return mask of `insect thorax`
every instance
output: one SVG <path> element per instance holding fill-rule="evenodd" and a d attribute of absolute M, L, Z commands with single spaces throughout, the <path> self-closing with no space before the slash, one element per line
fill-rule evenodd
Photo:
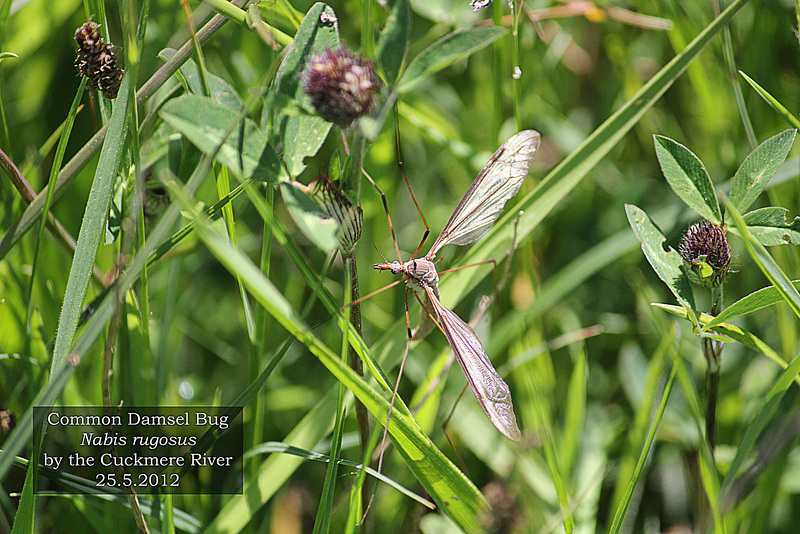
<path fill-rule="evenodd" d="M 438 274 L 435 265 L 432 261 L 425 259 L 413 259 L 406 262 L 404 266 L 407 279 L 413 284 L 418 285 L 426 285 L 432 287 L 437 287 L 439 280 Z"/>

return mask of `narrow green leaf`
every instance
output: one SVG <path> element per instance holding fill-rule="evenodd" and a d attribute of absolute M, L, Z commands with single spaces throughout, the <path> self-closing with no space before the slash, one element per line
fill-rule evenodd
<path fill-rule="evenodd" d="M 787 362 L 776 353 L 770 346 L 753 334 L 735 325 L 728 323 L 721 323 L 713 327 L 712 333 L 716 332 L 720 337 L 714 338 L 729 342 L 732 340 L 738 342 L 756 352 L 762 354 L 784 369 L 788 366 Z M 685 309 L 677 306 L 659 303 L 653 303 L 652 305 L 684 319 L 689 318 Z M 697 318 L 701 327 L 711 322 L 714 317 L 705 313 L 700 313 Z M 800 375 L 796 379 L 797 383 L 800 384 Z"/>
<path fill-rule="evenodd" d="M 703 327 L 707 330 L 736 317 L 740 317 L 773 305 L 783 300 L 777 289 L 773 286 L 769 286 L 754 292 L 740 299 L 734 303 L 728 306 L 716 317 Z M 792 281 L 792 285 L 798 290 L 800 290 L 800 280 Z"/>
<path fill-rule="evenodd" d="M 656 152 L 663 174 L 674 192 L 691 208 L 704 218 L 716 224 L 721 224 L 722 216 L 711 179 L 699 158 L 684 146 L 666 137 L 655 135 L 654 139 Z"/>
<path fill-rule="evenodd" d="M 692 315 L 695 307 L 691 285 L 683 268 L 683 261 L 679 254 L 671 247 L 666 251 L 664 245 L 666 238 L 651 220 L 644 211 L 634 205 L 626 204 L 625 209 L 630 224 L 641 245 L 647 259 L 660 279 L 665 283 L 681 305 Z"/>
<path fill-rule="evenodd" d="M 316 154 L 328 135 L 332 124 L 313 114 L 309 98 L 303 91 L 300 76 L 310 57 L 329 48 L 335 49 L 339 46 L 338 21 L 332 8 L 324 3 L 318 2 L 311 7 L 304 18 L 290 46 L 276 76 L 275 84 L 279 96 L 295 101 L 302 107 L 308 110 L 309 114 L 289 114 L 283 113 L 277 116 L 275 123 L 283 145 L 283 156 L 290 175 L 294 177 L 300 174 L 305 168 L 304 157 Z"/>
<path fill-rule="evenodd" d="M 569 383 L 564 425 L 562 438 L 558 458 L 560 471 L 564 473 L 571 473 L 577 452 L 580 448 L 585 423 L 587 396 L 587 383 L 586 350 L 581 350 L 576 361 Z"/>
<path fill-rule="evenodd" d="M 35 522 L 34 518 L 36 499 L 34 492 L 38 471 L 37 467 L 38 463 L 29 462 L 27 467 L 26 474 L 18 506 L 13 525 L 12 534 L 33 534 Z M 34 450 L 38 459 L 39 446 L 34 446 Z"/>
<path fill-rule="evenodd" d="M 739 73 L 756 91 L 776 112 L 794 128 L 800 128 L 800 121 L 794 114 L 790 112 L 775 98 L 752 79 L 740 70 Z"/>
<path fill-rule="evenodd" d="M 697 436 L 704 436 L 704 417 L 697 394 L 695 377 L 688 370 L 686 361 L 677 354 L 673 354 L 672 360 L 680 386 L 688 408 L 691 422 L 695 425 Z M 700 439 L 697 445 L 699 452 L 698 458 L 701 471 L 702 489 L 709 502 L 717 502 L 719 493 L 720 481 L 717 474 L 714 456 L 706 440 Z M 715 532 L 725 532 L 724 524 L 721 520 L 719 509 L 714 509 L 712 512 L 714 519 Z M 685 314 L 685 310 L 673 306 L 678 311 Z"/>
<path fill-rule="evenodd" d="M 619 460 L 617 477 L 610 509 L 618 509 L 622 506 L 630 506 L 630 500 L 633 496 L 627 495 L 628 503 L 624 505 L 623 500 L 626 496 L 629 481 L 633 479 L 638 457 L 637 453 L 645 439 L 651 422 L 653 407 L 656 402 L 656 396 L 662 394 L 662 386 L 669 353 L 674 348 L 677 329 L 677 324 L 673 322 L 666 328 L 661 328 L 661 339 L 655 351 L 649 357 L 649 363 L 647 367 L 647 374 L 643 384 L 641 397 L 636 399 L 631 398 L 635 412 L 634 422 L 627 432 L 626 441 L 626 452 Z"/>
<path fill-rule="evenodd" d="M 255 454 L 270 453 L 282 453 L 297 456 L 304 459 L 315 461 L 330 462 L 330 457 L 320 453 L 303 449 L 280 442 L 267 442 L 252 450 L 245 453 L 245 459 Z M 337 458 L 337 464 L 357 469 L 392 487 L 404 495 L 431 509 L 435 508 L 433 503 L 411 491 L 392 479 L 372 468 L 343 458 Z"/>
<path fill-rule="evenodd" d="M 299 228 L 316 246 L 327 252 L 333 251 L 338 245 L 337 233 L 339 226 L 335 220 L 328 216 L 321 206 L 311 199 L 308 195 L 289 182 L 285 182 L 281 184 L 280 190 L 288 211 Z"/>
<path fill-rule="evenodd" d="M 744 213 L 761 193 L 766 185 L 785 160 L 796 134 L 796 129 L 788 129 L 768 139 L 762 143 L 748 155 L 737 171 L 732 181 L 730 200 L 740 213 Z"/>
<path fill-rule="evenodd" d="M 648 433 L 643 444 L 638 460 L 619 507 L 616 512 L 609 530 L 609 534 L 615 534 L 619 532 L 621 528 L 637 483 L 641 477 L 647 460 L 652 450 L 658 428 L 663 417 L 676 373 L 676 369 L 674 365 L 671 370 Z"/>
<path fill-rule="evenodd" d="M 108 134 L 103 144 L 94 179 L 86 206 L 66 289 L 53 354 L 50 380 L 51 385 L 56 376 L 67 363 L 67 356 L 71 348 L 86 291 L 100 241 L 105 231 L 105 223 L 116 177 L 118 164 L 124 148 L 130 77 L 125 76 L 121 85 L 118 98 L 114 101 L 112 114 L 108 128 Z"/>
<path fill-rule="evenodd" d="M 337 408 L 336 419 L 332 436 L 331 457 L 334 461 L 328 461 L 325 478 L 312 534 L 327 534 L 330 530 L 330 519 L 333 511 L 335 487 L 339 463 L 339 456 L 341 449 L 344 425 L 344 421 L 346 417 L 346 410 L 344 407 L 344 402 L 345 388 L 340 382 Z M 345 344 L 347 343 L 347 336 L 344 334 Z"/>
<path fill-rule="evenodd" d="M 206 97 L 188 94 L 172 100 L 161 109 L 160 114 L 164 121 L 176 129 L 206 154 L 213 155 L 232 172 L 243 179 L 253 179 L 275 184 L 285 178 L 279 159 L 263 134 L 253 121 L 247 118 L 240 119 L 238 113 L 227 106 L 217 103 Z"/>
<path fill-rule="evenodd" d="M 770 255 L 763 245 L 751 235 L 743 218 L 731 203 L 726 200 L 726 206 L 731 217 L 751 256 L 758 266 L 776 288 L 795 314 L 800 318 L 800 294 Z"/>
<path fill-rule="evenodd" d="M 743 219 L 747 225 L 752 235 L 764 246 L 793 245 L 800 245 L 800 215 L 791 220 L 788 209 L 773 206 L 755 210 L 743 215 Z"/>
<path fill-rule="evenodd" d="M 454 63 L 487 46 L 508 33 L 505 28 L 494 26 L 481 27 L 460 29 L 444 36 L 430 45 L 413 59 L 400 79 L 397 90 L 402 93 L 410 91 L 426 78 Z"/>
<path fill-rule="evenodd" d="M 392 87 L 396 81 L 402 67 L 404 59 L 408 49 L 412 24 L 412 17 L 411 8 L 408 0 L 390 0 L 388 3 L 390 11 L 386 24 L 378 39 L 376 51 L 381 68 L 387 85 Z"/>

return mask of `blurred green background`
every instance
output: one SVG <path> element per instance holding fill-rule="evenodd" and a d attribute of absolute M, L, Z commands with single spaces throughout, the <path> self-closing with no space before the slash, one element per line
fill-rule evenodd
<path fill-rule="evenodd" d="M 759 143 L 789 126 L 735 71 L 740 68 L 796 115 L 800 65 L 795 7 L 790 1 L 751 1 L 731 20 L 729 37 L 720 33 L 621 141 L 520 242 L 510 265 L 508 282 L 476 330 L 495 366 L 510 384 L 524 440 L 517 447 L 494 433 L 470 393 L 465 393 L 447 429 L 457 447 L 452 450 L 440 428 L 466 382 L 457 366 L 449 371 L 443 398 L 428 434 L 444 453 L 456 462 L 502 516 L 494 526 L 498 532 L 608 531 L 627 479 L 621 478 L 642 449 L 634 438 L 664 381 L 647 377 L 664 360 L 658 349 L 675 319 L 648 304 L 675 300 L 647 263 L 625 217 L 624 203 L 640 205 L 661 225 L 672 247 L 694 218 L 665 183 L 653 151 L 653 134 L 669 136 L 697 153 L 721 192 L 753 145 L 746 123 Z M 516 131 L 532 127 L 542 134 L 542 145 L 519 198 L 535 189 L 546 174 L 573 151 L 715 18 L 716 2 L 643 1 L 637 2 L 528 2 L 517 35 L 520 79 L 512 83 L 514 38 L 510 35 L 441 71 L 398 100 L 399 131 L 405 170 L 431 230 L 425 252 L 490 154 Z M 128 362 L 116 362 L 115 400 L 166 405 L 231 403 L 251 382 L 251 348 L 237 281 L 193 234 L 148 271 L 149 332 L 141 328 L 141 302 L 128 301 Z M 87 20 L 88 2 L 15 1 L 0 28 L 0 51 L 19 55 L 0 61 L 0 94 L 10 141 L 3 149 L 38 193 L 46 183 L 54 152 L 39 153 L 66 117 L 80 81 L 74 68 L 76 28 Z M 28 284 L 36 235 L 30 231 L 0 262 L 0 405 L 21 417 L 48 379 L 49 360 L 71 264 L 71 254 L 47 233 L 39 257 L 32 304 L 41 320 L 30 333 L 27 326 Z M 683 392 L 675 385 L 646 470 L 630 500 L 626 532 L 713 531 L 698 466 L 698 429 Z M 753 482 L 726 513 L 727 529 L 733 532 L 793 532 L 800 505 L 800 464 L 794 432 L 787 431 Z M 724 349 L 718 420 L 717 466 L 722 476 L 780 368 L 762 356 L 736 343 Z M 264 427 L 258 442 L 282 441 L 336 381 L 300 342 L 293 344 L 262 392 Z M 319 506 L 325 464 L 305 462 L 262 503 L 247 512 L 246 532 L 310 532 Z M 250 30 L 229 22 L 203 47 L 206 69 L 230 83 L 244 100 L 261 90 L 260 81 L 281 57 Z M 392 117 L 367 151 L 363 165 L 387 196 L 401 254 L 408 259 L 425 231 L 398 170 Z M 92 531 L 132 531 L 133 519 L 124 506 L 75 497 L 40 499 L 35 532 Z M 510 17 L 505 1 L 475 13 L 465 0 L 423 1 L 410 1 L 413 12 L 409 59 L 450 31 Z M 369 268 L 383 255 L 391 261 L 395 251 L 378 194 L 366 182 L 362 185 L 363 235 L 356 251 L 362 295 L 386 285 L 392 278 Z M 364 528 L 367 532 L 447 532 L 454 527 L 438 512 L 430 512 L 382 485 Z M 404 292 L 396 287 L 362 303 L 365 342 L 371 346 L 391 331 L 386 370 L 393 384 L 405 337 Z M 152 0 L 136 87 L 164 64 L 158 52 L 186 41 L 186 21 L 178 2 Z M 789 360 L 798 352 L 797 320 L 783 304 L 737 321 Z M 379 31 L 388 16 L 377 2 L 333 1 L 343 42 L 374 60 L 374 45 L 362 42 L 365 17 Z M 101 404 L 102 343 L 96 343 L 59 398 L 62 404 Z M 282 246 L 272 243 L 269 279 L 297 310 L 314 294 Z M 52 211 L 69 232 L 77 237 L 96 166 L 96 156 L 80 173 Z M 446 349 L 445 337 L 435 331 L 411 350 L 399 394 L 410 403 L 433 358 Z M 259 264 L 264 222 L 244 194 L 233 202 L 239 248 Z M 731 302 L 768 284 L 733 236 L 733 270 L 726 282 L 725 302 Z M 797 149 L 793 151 L 757 205 L 779 205 L 798 215 Z M 67 147 L 67 162 L 103 124 L 98 95 L 86 93 Z M 682 321 L 677 349 L 702 400 L 705 365 L 697 335 Z M 173 503 L 207 525 L 224 510 L 228 497 L 184 496 Z M 0 183 L 0 231 L 7 232 L 27 206 L 5 176 Z M 315 306 L 306 321 L 325 344 L 338 354 L 342 331 L 322 306 Z M 313 266 L 321 272 L 329 259 L 298 231 L 279 199 L 274 209 Z M 490 268 L 480 266 L 485 275 L 453 310 L 467 321 L 494 287 Z M 337 129 L 297 180 L 308 184 L 341 147 Z M 337 532 L 346 515 L 350 470 L 339 471 L 331 530 Z M 287 34 L 295 33 L 283 2 L 261 2 L 262 19 Z M 287 337 L 286 330 L 269 320 L 259 361 L 262 367 Z M 422 491 L 392 448 L 383 472 L 413 490 Z M 123 59 L 121 5 L 109 1 L 106 14 L 111 37 Z M 343 444 L 343 457 L 360 462 L 355 418 L 349 409 Z M 791 279 L 797 278 L 798 252 L 787 247 L 770 251 Z M 341 300 L 344 276 L 342 262 L 336 259 L 325 284 Z M 790 419 L 798 392 L 791 388 L 768 429 Z M 119 243 L 100 247 L 97 262 L 102 273 L 112 270 Z M 543 308 L 527 316 L 523 329 L 496 329 L 538 303 Z M 214 181 L 206 179 L 196 196 L 209 206 L 218 200 Z M 22 469 L 14 468 L 3 482 L 4 493 L 21 491 Z M 460 265 L 461 247 L 446 247 L 440 270 Z M 3 531 L 11 526 L 17 499 L 2 499 Z M 197 28 L 212 12 L 209 5 L 192 2 Z M 554 472 L 563 479 L 569 499 L 559 504 Z M 548 462 L 547 443 L 557 455 L 558 469 Z M 293 2 L 301 17 L 313 3 Z M 669 23 L 669 30 L 641 26 L 649 22 Z M 599 258 L 586 256 L 598 246 L 608 247 Z M 140 119 L 150 113 L 155 98 L 140 109 Z M 314 449 L 327 453 L 330 434 Z M 707 311 L 709 303 L 698 294 L 698 308 Z M 86 302 L 101 290 L 93 281 Z M 420 307 L 411 301 L 412 323 Z M 260 122 L 260 104 L 250 116 Z M 511 369 L 512 358 L 527 359 Z"/>

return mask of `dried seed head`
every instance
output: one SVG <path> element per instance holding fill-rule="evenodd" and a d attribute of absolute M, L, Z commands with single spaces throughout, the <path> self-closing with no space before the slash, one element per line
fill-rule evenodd
<path fill-rule="evenodd" d="M 326 175 L 316 180 L 315 192 L 319 195 L 323 206 L 330 217 L 337 221 L 340 227 L 337 233 L 341 251 L 347 255 L 352 251 L 361 236 L 363 220 L 363 213 L 360 206 L 353 205 L 344 193 L 335 186 Z"/>
<path fill-rule="evenodd" d="M 100 25 L 91 21 L 76 29 L 75 38 L 81 50 L 90 53 L 98 53 L 104 44 L 99 32 Z"/>
<path fill-rule="evenodd" d="M 730 247 L 727 241 L 725 229 L 706 221 L 701 221 L 688 228 L 681 240 L 679 247 L 679 252 L 684 261 L 684 266 L 692 282 L 708 287 L 718 287 L 727 275 L 730 262 Z"/>
<path fill-rule="evenodd" d="M 114 45 L 105 43 L 99 32 L 100 25 L 90 21 L 76 30 L 75 39 L 79 46 L 75 65 L 81 74 L 89 79 L 91 86 L 103 93 L 106 98 L 112 99 L 116 98 L 125 71 L 117 66 L 117 60 Z"/>
<path fill-rule="evenodd" d="M 345 46 L 335 49 L 329 49 L 314 56 L 300 75 L 304 92 L 310 97 L 312 105 L 321 117 L 342 127 L 350 126 L 355 120 L 369 113 L 374 106 L 379 85 L 371 63 L 352 53 Z"/>

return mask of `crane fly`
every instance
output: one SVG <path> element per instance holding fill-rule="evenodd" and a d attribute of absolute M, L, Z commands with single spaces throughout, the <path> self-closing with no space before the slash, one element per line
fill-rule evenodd
<path fill-rule="evenodd" d="M 375 269 L 388 270 L 395 274 L 402 274 L 407 293 L 411 288 L 424 308 L 420 326 L 412 334 L 409 326 L 409 340 L 423 338 L 434 326 L 436 321 L 446 337 L 462 369 L 477 400 L 493 425 L 505 436 L 517 442 L 521 437 L 513 408 L 509 387 L 493 367 L 474 331 L 460 317 L 440 303 L 438 283 L 439 277 L 434 261 L 440 249 L 449 244 L 464 245 L 474 242 L 490 228 L 501 212 L 506 202 L 518 192 L 527 174 L 540 143 L 540 134 L 532 130 L 525 130 L 514 135 L 496 151 L 472 183 L 428 253 L 423 257 L 372 265 Z M 408 323 L 408 309 L 406 304 L 406 314 Z"/>

